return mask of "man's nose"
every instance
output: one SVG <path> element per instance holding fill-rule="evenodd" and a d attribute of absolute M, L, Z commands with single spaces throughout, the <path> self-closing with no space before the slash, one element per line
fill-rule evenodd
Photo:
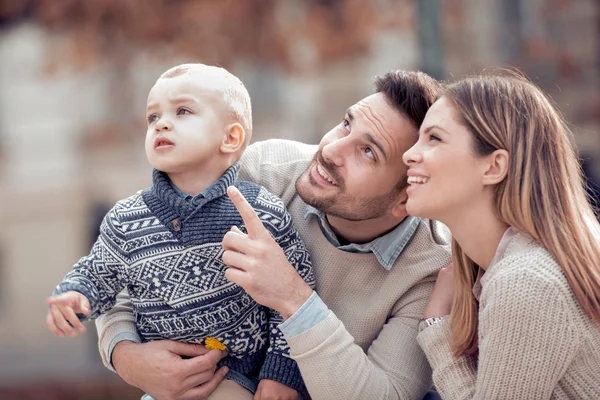
<path fill-rule="evenodd" d="M 347 142 L 345 138 L 341 138 L 325 145 L 322 150 L 322 155 L 325 160 L 329 162 L 334 164 L 339 167 L 343 165 L 344 163 L 345 152 L 347 148 Z"/>

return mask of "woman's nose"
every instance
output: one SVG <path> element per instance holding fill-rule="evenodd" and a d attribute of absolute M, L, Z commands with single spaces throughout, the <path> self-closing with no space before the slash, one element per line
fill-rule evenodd
<path fill-rule="evenodd" d="M 419 144 L 418 142 L 414 145 L 403 154 L 402 159 L 403 157 L 403 162 L 408 166 L 417 162 L 419 162 L 422 160 L 422 156 L 420 151 L 419 150 Z"/>

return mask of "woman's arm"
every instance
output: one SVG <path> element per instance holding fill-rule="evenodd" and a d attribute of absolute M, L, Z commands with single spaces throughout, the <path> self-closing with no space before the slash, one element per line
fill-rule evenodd
<path fill-rule="evenodd" d="M 508 265 L 496 266 L 505 269 L 489 280 L 482 294 L 479 318 L 479 351 L 477 368 L 465 357 L 453 358 L 450 353 L 448 328 L 445 324 L 428 328 L 419 335 L 419 340 L 428 357 L 434 371 L 434 382 L 443 399 L 491 399 L 500 398 L 523 399 L 546 399 L 550 397 L 556 385 L 575 356 L 581 340 L 573 326 L 572 317 L 578 311 L 559 278 L 548 276 L 527 268 L 512 268 Z"/>

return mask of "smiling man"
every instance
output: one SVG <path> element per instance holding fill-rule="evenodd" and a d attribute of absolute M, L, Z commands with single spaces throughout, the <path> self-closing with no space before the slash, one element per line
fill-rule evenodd
<path fill-rule="evenodd" d="M 449 235 L 446 229 L 435 222 L 408 216 L 406 212 L 406 169 L 401 155 L 417 141 L 419 125 L 440 90 L 439 82 L 420 72 L 394 71 L 376 79 L 376 93 L 363 99 L 349 108 L 341 123 L 325 135 L 318 146 L 283 140 L 269 140 L 251 145 L 242 158 L 240 177 L 261 184 L 283 199 L 311 255 L 316 281 L 316 293 L 307 285 L 288 262 L 281 248 L 261 230 L 262 226 L 235 191 L 230 194 L 244 219 L 248 236 L 235 229 L 225 235 L 223 261 L 230 266 L 226 276 L 241 286 L 258 302 L 279 311 L 285 320 L 280 327 L 299 366 L 309 394 L 314 399 L 421 399 L 431 385 L 431 370 L 416 341 L 417 325 L 422 316 L 438 270 L 450 262 Z M 175 347 L 169 342 L 138 343 L 127 299 L 121 299 L 118 309 L 98 322 L 101 351 L 126 381 L 149 392 L 159 385 L 173 385 L 172 391 L 164 392 L 166 397 L 185 399 L 188 390 L 204 385 L 209 390 L 220 375 L 214 374 L 215 364 L 207 361 L 192 369 L 180 355 L 202 360 L 204 349 Z"/>

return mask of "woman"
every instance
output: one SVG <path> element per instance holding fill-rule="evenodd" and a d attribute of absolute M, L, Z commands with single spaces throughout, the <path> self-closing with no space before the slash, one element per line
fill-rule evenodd
<path fill-rule="evenodd" d="M 419 328 L 418 340 L 432 366 L 434 382 L 443 399 L 600 399 L 600 226 L 586 197 L 576 156 L 571 143 L 571 134 L 563 119 L 545 95 L 533 84 L 517 76 L 489 76 L 465 79 L 448 87 L 443 96 L 430 108 L 422 125 L 418 142 L 403 156 L 409 168 L 407 209 L 410 214 L 443 221 L 453 233 L 453 265 L 441 271 Z"/>

